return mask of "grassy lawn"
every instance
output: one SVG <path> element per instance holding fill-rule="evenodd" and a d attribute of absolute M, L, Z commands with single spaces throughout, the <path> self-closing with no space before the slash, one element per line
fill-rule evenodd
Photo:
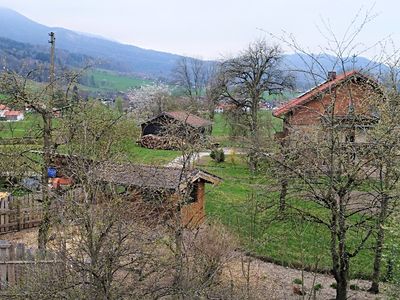
<path fill-rule="evenodd" d="M 84 75 L 92 86 L 82 86 L 82 89 L 86 90 L 95 91 L 125 91 L 131 88 L 139 87 L 143 85 L 152 84 L 152 81 L 143 79 L 136 77 L 132 76 L 109 71 L 98 69 L 93 69 L 95 70 L 90 70 L 86 73 Z"/>
<path fill-rule="evenodd" d="M 136 144 L 133 139 L 127 139 L 123 145 L 123 152 L 128 160 L 135 163 L 164 165 L 180 155 L 180 151 L 160 150 L 156 150 L 143 148 Z M 40 131 L 41 117 L 37 114 L 27 113 L 29 114 L 25 114 L 25 119 L 17 122 L 0 122 L 0 138 L 10 138 L 33 137 L 39 137 Z M 57 126 L 57 119 L 53 119 L 54 126 Z"/>
<path fill-rule="evenodd" d="M 0 138 L 10 138 L 31 137 L 37 137 L 40 133 L 40 129 L 41 119 L 39 115 L 30 113 L 26 113 L 24 120 L 20 121 L 12 122 L 0 121 Z"/>
<path fill-rule="evenodd" d="M 244 139 L 240 137 L 236 138 L 230 138 L 230 129 L 227 121 L 225 115 L 221 113 L 217 113 L 214 117 L 214 122 L 212 134 L 212 137 L 214 141 L 219 143 L 223 146 L 241 146 L 239 142 Z M 282 120 L 277 118 L 273 117 L 271 111 L 264 111 L 259 111 L 260 121 L 260 125 L 263 126 L 263 130 L 267 131 L 269 128 L 273 132 L 277 132 L 282 130 Z"/>
<path fill-rule="evenodd" d="M 322 225 L 303 221 L 292 212 L 288 211 L 290 217 L 283 219 L 276 219 L 277 213 L 275 206 L 269 206 L 278 197 L 278 193 L 271 190 L 271 185 L 261 176 L 251 178 L 245 162 L 237 157 L 234 163 L 228 155 L 226 162 L 219 164 L 207 160 L 201 167 L 223 178 L 224 182 L 218 186 L 207 189 L 206 204 L 207 215 L 211 218 L 216 218 L 233 230 L 240 238 L 245 249 L 257 255 L 263 256 L 289 266 L 315 266 L 317 261 L 319 269 L 328 269 L 332 266 L 329 249 L 330 234 L 327 228 Z M 372 270 L 372 250 L 362 250 L 359 255 L 351 260 L 351 277 L 369 277 Z M 297 199 L 292 199 L 292 203 L 322 216 L 326 215 L 326 212 L 318 208 L 315 204 Z M 350 232 L 348 236 L 350 249 L 362 239 L 362 232 Z"/>

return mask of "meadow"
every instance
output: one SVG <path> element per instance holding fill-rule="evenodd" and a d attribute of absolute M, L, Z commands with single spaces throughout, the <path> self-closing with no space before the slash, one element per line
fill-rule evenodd
<path fill-rule="evenodd" d="M 152 81 L 140 78 L 133 75 L 124 74 L 115 72 L 98 69 L 93 69 L 86 72 L 83 76 L 85 81 L 88 81 L 83 85 L 81 85 L 81 89 L 93 92 L 111 92 L 120 91 L 125 92 L 132 88 L 137 88 L 144 85 L 152 84 Z"/>
<path fill-rule="evenodd" d="M 328 272 L 331 267 L 331 260 L 329 248 L 330 242 L 330 231 L 322 225 L 304 221 L 291 209 L 287 210 L 285 217 L 279 216 L 276 205 L 279 195 L 273 187 L 273 183 L 263 172 L 253 177 L 249 172 L 247 164 L 244 158 L 237 155 L 227 156 L 225 163 L 216 163 L 207 158 L 198 166 L 223 178 L 223 182 L 219 185 L 214 187 L 208 186 L 206 192 L 206 211 L 209 218 L 218 220 L 229 228 L 233 233 L 237 235 L 242 243 L 243 250 L 272 262 L 291 267 L 302 268 L 317 268 Z M 366 249 L 362 250 L 351 262 L 350 275 L 354 278 L 369 278 L 372 272 L 373 254 L 371 244 L 367 244 Z M 288 199 L 290 205 L 305 208 L 322 217 L 327 213 L 309 202 L 305 202 L 300 199 Z M 363 235 L 359 232 L 350 232 L 348 236 L 350 247 L 357 244 Z"/>

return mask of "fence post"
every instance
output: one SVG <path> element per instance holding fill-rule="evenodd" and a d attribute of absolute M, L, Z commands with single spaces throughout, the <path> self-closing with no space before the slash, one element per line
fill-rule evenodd
<path fill-rule="evenodd" d="M 15 284 L 16 280 L 16 275 L 15 264 L 11 263 L 13 264 L 9 264 L 7 270 L 7 274 L 8 286 L 12 286 Z M 14 261 L 15 259 L 15 254 L 16 250 L 15 245 L 11 243 L 11 244 L 9 248 L 9 261 Z"/>
<path fill-rule="evenodd" d="M 19 232 L 22 228 L 21 219 L 22 218 L 21 213 L 21 201 L 20 197 L 16 197 L 17 201 L 16 200 L 17 208 L 17 222 L 18 230 Z"/>
<path fill-rule="evenodd" d="M 11 244 L 8 241 L 2 240 L 0 242 L 0 262 L 1 260 L 0 267 L 0 281 L 1 285 L 0 288 L 3 289 L 7 287 L 7 262 L 9 261 L 8 252 L 9 251 L 7 251 Z"/>

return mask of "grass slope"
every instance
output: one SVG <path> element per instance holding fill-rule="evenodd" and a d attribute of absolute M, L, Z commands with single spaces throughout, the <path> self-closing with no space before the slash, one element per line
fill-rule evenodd
<path fill-rule="evenodd" d="M 40 130 L 41 126 L 40 125 L 42 121 L 39 115 L 30 113 L 26 113 L 24 120 L 15 122 L 0 121 L 0 138 L 11 138 L 32 137 L 36 137 L 40 134 Z"/>
<path fill-rule="evenodd" d="M 139 78 L 132 75 L 127 75 L 109 71 L 98 69 L 90 70 L 84 75 L 85 80 L 89 83 L 81 86 L 83 90 L 96 91 L 114 91 L 126 91 L 131 88 L 135 88 L 139 87 L 143 85 L 152 84 L 152 81 Z"/>
<path fill-rule="evenodd" d="M 209 161 L 205 161 L 202 167 L 224 179 L 223 183 L 218 186 L 208 189 L 206 199 L 206 209 L 208 217 L 217 219 L 237 233 L 243 243 L 246 250 L 258 255 L 266 257 L 281 264 L 291 266 L 305 266 L 328 270 L 332 267 L 329 248 L 330 234 L 327 228 L 322 225 L 303 221 L 293 214 L 285 219 L 276 219 L 277 213 L 276 208 L 268 205 L 278 198 L 278 193 L 271 190 L 271 185 L 262 175 L 251 178 L 245 161 L 239 157 L 233 158 L 228 156 L 226 162 L 219 164 Z M 361 277 L 366 278 L 371 275 L 373 259 L 373 253 L 371 249 L 360 251 L 358 256 L 351 260 L 351 267 L 350 272 L 352 277 Z M 325 213 L 312 203 L 302 201 L 294 198 L 292 204 L 307 208 L 322 217 Z M 363 232 L 350 232 L 348 238 L 350 247 L 356 245 L 363 236 Z"/>
<path fill-rule="evenodd" d="M 244 138 L 238 137 L 231 138 L 230 135 L 231 130 L 227 119 L 224 113 L 217 113 L 214 117 L 214 122 L 212 134 L 212 137 L 214 141 L 219 143 L 223 146 L 241 146 L 240 143 Z M 259 112 L 259 120 L 261 131 L 267 131 L 269 130 L 273 133 L 277 132 L 282 130 L 282 120 L 273 116 L 271 111 L 263 110 Z"/>

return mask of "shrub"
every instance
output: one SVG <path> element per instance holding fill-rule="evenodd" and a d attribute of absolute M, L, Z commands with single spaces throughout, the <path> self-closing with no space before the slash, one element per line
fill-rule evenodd
<path fill-rule="evenodd" d="M 313 289 L 315 290 L 313 291 L 318 291 L 322 289 L 323 288 L 322 284 L 318 283 L 315 285 L 314 285 Z"/>
<path fill-rule="evenodd" d="M 296 277 L 293 281 L 294 284 L 302 284 L 303 282 L 301 279 L 297 278 Z"/>
<path fill-rule="evenodd" d="M 336 289 L 337 288 L 337 284 L 338 283 L 334 282 L 330 285 L 331 288 Z"/>
<path fill-rule="evenodd" d="M 215 162 L 220 163 L 225 161 L 225 157 L 223 149 L 213 149 L 210 154 L 210 156 Z"/>
<path fill-rule="evenodd" d="M 229 154 L 229 159 L 231 163 L 235 165 L 237 162 L 237 154 L 235 150 L 233 149 L 232 149 Z"/>
<path fill-rule="evenodd" d="M 349 288 L 352 290 L 356 291 L 360 290 L 360 287 L 356 284 L 350 284 Z"/>

